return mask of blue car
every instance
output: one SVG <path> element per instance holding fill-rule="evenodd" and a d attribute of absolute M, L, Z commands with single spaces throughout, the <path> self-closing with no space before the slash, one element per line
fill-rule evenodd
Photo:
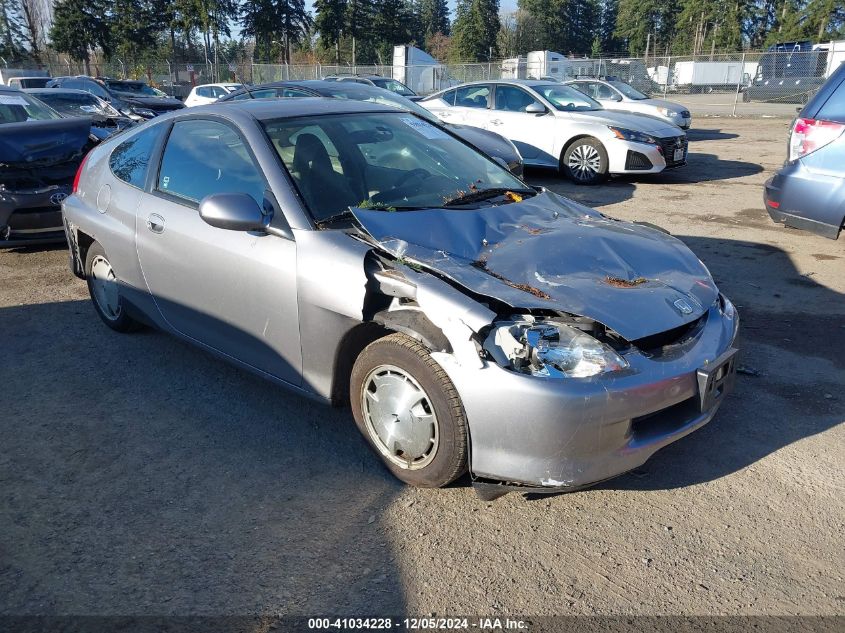
<path fill-rule="evenodd" d="M 793 123 L 788 149 L 788 158 L 782 169 L 765 184 L 764 203 L 773 221 L 793 227 L 807 230 L 832 239 L 837 239 L 845 221 L 845 64 L 842 64 L 801 111 Z"/>

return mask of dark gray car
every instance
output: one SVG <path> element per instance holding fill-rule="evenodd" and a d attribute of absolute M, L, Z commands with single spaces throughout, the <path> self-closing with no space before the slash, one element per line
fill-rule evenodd
<path fill-rule="evenodd" d="M 813 232 L 832 239 L 837 239 L 845 221 L 845 63 L 828 80 L 815 96 L 801 111 L 793 123 L 789 141 L 787 161 L 781 170 L 765 184 L 764 200 L 767 210 L 774 221 Z"/>

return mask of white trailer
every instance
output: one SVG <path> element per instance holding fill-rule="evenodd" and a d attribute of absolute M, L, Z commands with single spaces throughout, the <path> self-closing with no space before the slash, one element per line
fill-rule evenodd
<path fill-rule="evenodd" d="M 679 61 L 674 64 L 670 86 L 675 90 L 694 92 L 702 92 L 717 89 L 727 89 L 739 85 L 747 85 L 750 79 L 741 61 L 720 61 L 716 62 L 702 61 Z"/>
<path fill-rule="evenodd" d="M 424 95 L 459 83 L 450 77 L 447 68 L 429 54 L 413 46 L 398 45 L 394 46 L 392 72 L 393 78 L 401 82 L 418 94 Z"/>
<path fill-rule="evenodd" d="M 841 41 L 832 41 L 813 45 L 813 50 L 822 51 L 826 52 L 826 56 L 824 72 L 824 77 L 827 78 L 845 61 L 845 40 Z"/>

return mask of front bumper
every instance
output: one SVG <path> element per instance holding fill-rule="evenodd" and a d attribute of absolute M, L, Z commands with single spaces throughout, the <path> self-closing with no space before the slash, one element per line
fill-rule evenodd
<path fill-rule="evenodd" d="M 42 189 L 27 191 L 0 191 L 0 248 L 9 247 L 58 243 L 65 242 L 60 201 L 70 193 L 70 186 L 50 186 Z"/>
<path fill-rule="evenodd" d="M 625 355 L 631 367 L 623 373 L 584 379 L 550 379 L 515 373 L 488 361 L 481 369 L 468 368 L 455 362 L 442 363 L 462 398 L 470 429 L 472 475 L 478 479 L 528 487 L 534 492 L 552 492 L 582 488 L 618 475 L 642 465 L 653 453 L 710 422 L 732 384 L 733 371 L 719 393 L 705 396 L 700 387 L 702 371 L 718 363 L 736 360 L 731 353 L 739 322 L 734 308 L 725 298 L 725 309 L 717 305 L 710 308 L 697 335 L 658 358 L 634 351 Z"/>
<path fill-rule="evenodd" d="M 675 160 L 674 147 L 665 150 L 662 145 L 655 145 L 616 139 L 611 139 L 606 145 L 608 153 L 609 169 L 610 174 L 650 174 L 659 173 L 667 169 L 673 169 L 686 165 L 688 149 L 687 143 L 678 149 L 682 150 L 682 156 L 679 160 Z M 666 155 L 665 151 L 671 151 L 670 155 Z"/>

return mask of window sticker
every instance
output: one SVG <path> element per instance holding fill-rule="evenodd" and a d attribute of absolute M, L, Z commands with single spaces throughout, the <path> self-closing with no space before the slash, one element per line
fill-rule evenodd
<path fill-rule="evenodd" d="M 23 97 L 14 95 L 0 95 L 0 105 L 13 105 L 28 106 L 28 103 Z"/>
<path fill-rule="evenodd" d="M 170 178 L 169 176 L 164 176 L 162 179 L 162 188 L 167 189 L 169 184 Z"/>
<path fill-rule="evenodd" d="M 449 138 L 447 134 L 433 125 L 423 120 L 414 118 L 415 117 L 401 117 L 401 120 L 407 125 L 429 140 Z"/>

